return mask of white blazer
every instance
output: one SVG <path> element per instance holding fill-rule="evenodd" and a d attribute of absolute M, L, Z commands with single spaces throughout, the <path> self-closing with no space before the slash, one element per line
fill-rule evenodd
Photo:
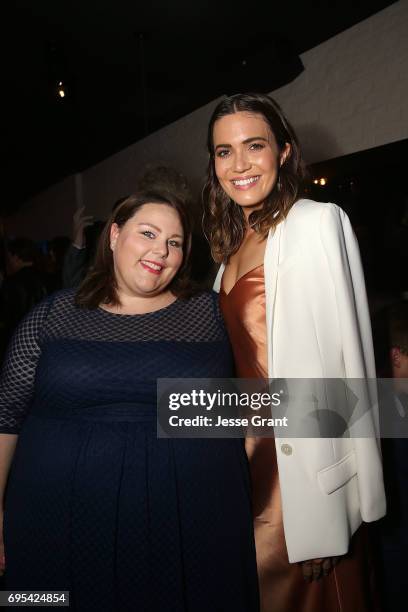
<path fill-rule="evenodd" d="M 287 217 L 268 235 L 264 260 L 268 363 L 269 378 L 376 378 L 370 322 L 363 274 L 357 242 L 347 215 L 337 205 L 302 199 L 295 203 Z M 371 427 L 374 437 L 356 438 L 309 438 L 275 439 L 282 501 L 284 530 L 290 562 L 346 554 L 350 538 L 363 521 L 370 522 L 383 517 L 386 508 L 379 441 L 375 436 L 378 431 L 378 416 L 375 409 L 365 414 L 365 427 Z M 222 264 L 215 281 L 214 290 L 219 291 L 224 268 Z"/>

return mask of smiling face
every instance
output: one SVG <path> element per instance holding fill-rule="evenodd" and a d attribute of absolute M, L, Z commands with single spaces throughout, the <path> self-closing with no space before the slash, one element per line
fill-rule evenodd
<path fill-rule="evenodd" d="M 284 162 L 290 151 L 288 143 L 280 153 L 274 136 L 262 116 L 245 112 L 238 112 L 224 116 L 214 123 L 213 135 L 215 164 L 215 171 L 221 187 L 232 200 L 242 207 L 247 214 L 260 207 L 276 185 L 280 165 Z"/>
<path fill-rule="evenodd" d="M 183 261 L 183 243 L 184 239 L 182 224 L 177 211 L 168 205 L 163 204 L 147 203 L 140 208 L 120 229 L 116 223 L 112 224 L 110 235 L 114 266 L 118 295 L 121 300 L 125 297 L 152 297 L 164 292 L 179 270 Z"/>

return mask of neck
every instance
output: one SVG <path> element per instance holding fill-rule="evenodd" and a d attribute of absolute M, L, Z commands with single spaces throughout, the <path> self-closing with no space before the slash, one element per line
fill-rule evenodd
<path fill-rule="evenodd" d="M 254 212 L 258 210 L 262 209 L 263 203 L 259 204 L 258 204 L 251 206 L 243 206 L 242 208 L 245 219 L 248 225 L 249 225 L 249 216 Z"/>

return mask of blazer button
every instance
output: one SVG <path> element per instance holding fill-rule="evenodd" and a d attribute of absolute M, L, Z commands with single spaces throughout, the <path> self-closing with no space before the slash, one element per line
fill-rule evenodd
<path fill-rule="evenodd" d="M 287 444 L 283 444 L 282 443 L 281 448 L 282 453 L 288 456 L 292 454 L 293 450 L 291 445 Z"/>

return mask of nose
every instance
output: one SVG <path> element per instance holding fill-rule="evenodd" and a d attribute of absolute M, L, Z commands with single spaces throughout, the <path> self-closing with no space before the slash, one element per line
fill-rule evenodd
<path fill-rule="evenodd" d="M 167 257 L 169 251 L 168 246 L 167 240 L 157 240 L 155 244 L 153 250 L 154 254 L 163 259 Z"/>
<path fill-rule="evenodd" d="M 251 166 L 250 161 L 247 156 L 245 150 L 241 149 L 236 152 L 236 153 L 234 157 L 234 162 L 233 167 L 234 171 L 238 173 L 242 173 L 248 170 Z"/>

